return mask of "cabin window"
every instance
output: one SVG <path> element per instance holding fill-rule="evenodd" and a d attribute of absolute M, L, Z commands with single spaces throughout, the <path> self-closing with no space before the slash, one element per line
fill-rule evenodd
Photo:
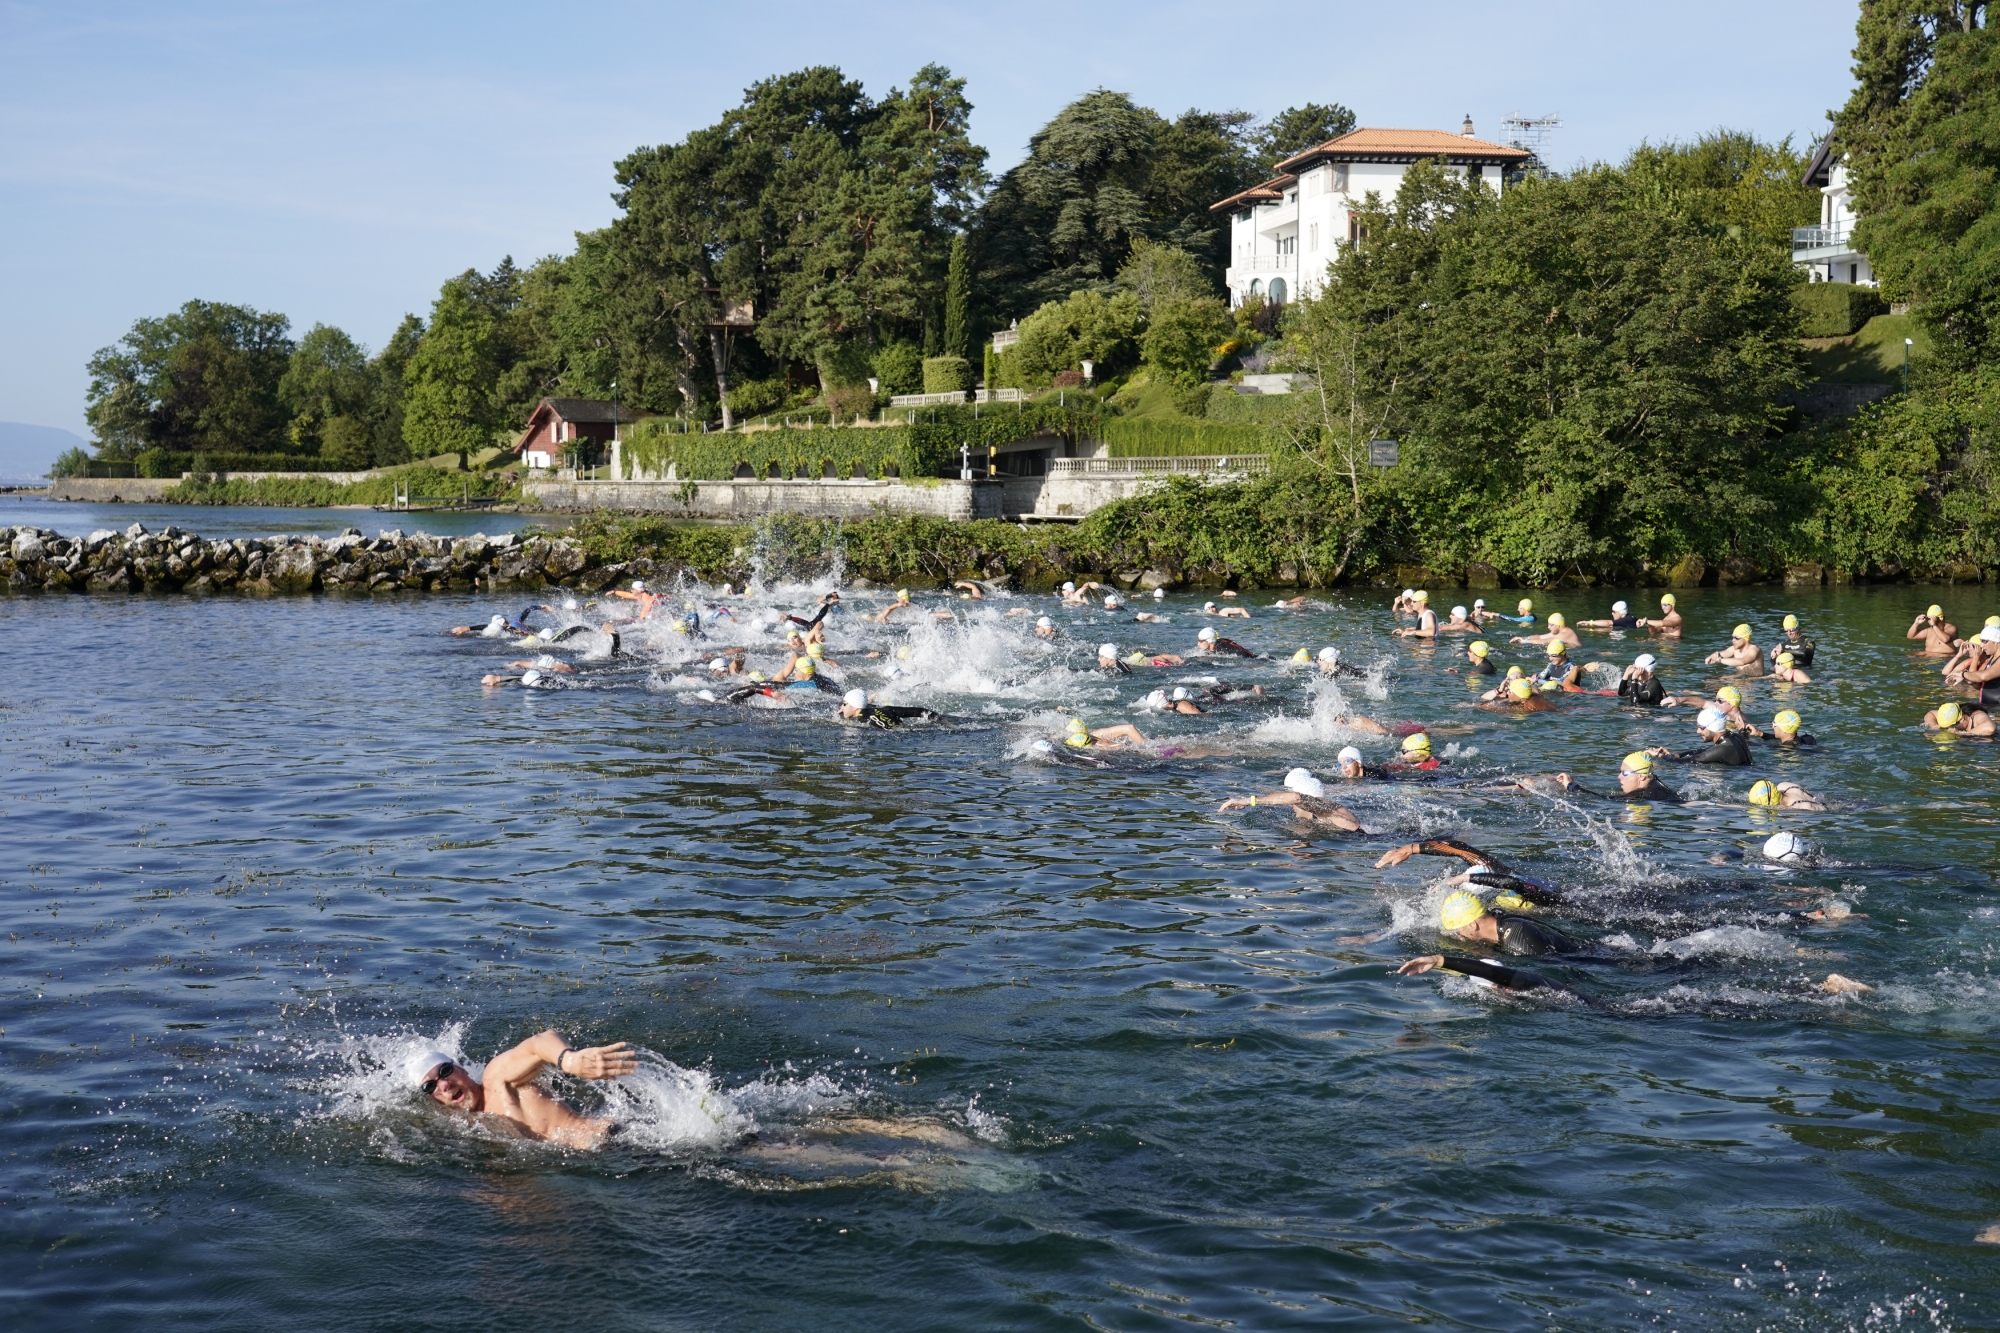
<path fill-rule="evenodd" d="M 1312 223 L 1309 229 L 1309 248 L 1314 251 L 1319 250 L 1319 227 L 1317 223 Z"/>
<path fill-rule="evenodd" d="M 1345 164 L 1337 164 L 1333 170 L 1333 191 L 1344 194 L 1349 188 L 1349 167 Z"/>

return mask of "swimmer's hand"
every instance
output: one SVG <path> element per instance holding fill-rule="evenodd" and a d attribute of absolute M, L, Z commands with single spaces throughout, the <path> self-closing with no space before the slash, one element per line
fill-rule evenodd
<path fill-rule="evenodd" d="M 634 1071 L 638 1061 L 626 1042 L 617 1042 L 610 1045 L 572 1050 L 560 1060 L 563 1072 L 588 1080 L 616 1079 Z"/>
<path fill-rule="evenodd" d="M 1445 961 L 1443 955 L 1426 955 L 1410 960 L 1397 969 L 1396 975 L 1420 975 L 1443 965 Z"/>
<path fill-rule="evenodd" d="M 1376 868 L 1385 868 L 1401 864 L 1421 850 L 1421 843 L 1411 843 L 1391 850 L 1383 854 L 1375 864 Z"/>

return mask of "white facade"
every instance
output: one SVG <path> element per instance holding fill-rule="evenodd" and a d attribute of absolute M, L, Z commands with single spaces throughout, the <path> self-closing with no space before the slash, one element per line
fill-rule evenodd
<path fill-rule="evenodd" d="M 1821 145 L 1806 173 L 1805 183 L 1819 186 L 1822 196 L 1820 221 L 1818 226 L 1793 229 L 1793 263 L 1806 270 L 1809 280 L 1872 286 L 1878 285 L 1867 257 L 1852 246 L 1852 232 L 1858 219 L 1851 206 L 1844 159 L 1833 152 L 1830 140 Z"/>
<path fill-rule="evenodd" d="M 1325 144 L 1280 165 L 1293 169 L 1214 207 L 1231 211 L 1231 255 L 1225 278 L 1231 309 L 1254 295 L 1278 303 L 1318 293 L 1340 248 L 1357 239 L 1356 212 L 1372 192 L 1384 206 L 1395 198 L 1405 173 L 1416 161 L 1445 156 L 1451 170 L 1472 173 L 1498 193 L 1508 167 L 1529 157 L 1522 151 L 1434 131 L 1388 131 L 1363 129 Z M 1457 156 L 1491 160 L 1450 161 Z"/>

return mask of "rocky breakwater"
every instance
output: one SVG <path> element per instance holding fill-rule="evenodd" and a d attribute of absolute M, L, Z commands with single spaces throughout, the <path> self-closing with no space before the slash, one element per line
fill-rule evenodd
<path fill-rule="evenodd" d="M 154 533 L 135 523 L 122 532 L 101 529 L 79 539 L 32 527 L 0 528 L 0 575 L 9 591 L 247 593 L 276 594 L 322 591 L 413 591 L 565 585 L 597 591 L 628 573 L 643 577 L 656 571 L 621 565 L 595 566 L 579 545 L 564 538 L 535 534 L 452 538 L 390 531 L 369 540 L 353 528 L 335 537 L 289 535 L 211 541 L 173 526 Z"/>

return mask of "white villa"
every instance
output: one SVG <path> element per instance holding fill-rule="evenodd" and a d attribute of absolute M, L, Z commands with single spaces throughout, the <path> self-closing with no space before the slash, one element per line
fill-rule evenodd
<path fill-rule="evenodd" d="M 1351 211 L 1372 191 L 1385 203 L 1396 196 L 1404 174 L 1415 162 L 1443 158 L 1449 166 L 1475 174 L 1496 191 L 1533 156 L 1525 150 L 1477 139 L 1469 115 L 1459 134 L 1435 130 L 1357 129 L 1281 162 L 1274 178 L 1210 206 L 1231 213 L 1231 260 L 1225 276 L 1231 309 L 1255 295 L 1277 304 L 1318 290 L 1339 246 L 1356 239 L 1359 224 Z"/>
<path fill-rule="evenodd" d="M 1805 173 L 1802 183 L 1819 188 L 1822 194 L 1820 225 L 1793 230 L 1792 257 L 1795 264 L 1806 270 L 1810 280 L 1873 286 L 1877 285 L 1868 257 L 1854 248 L 1851 239 L 1856 216 L 1851 209 L 1843 156 L 1835 150 L 1831 135 L 1820 144 Z"/>

